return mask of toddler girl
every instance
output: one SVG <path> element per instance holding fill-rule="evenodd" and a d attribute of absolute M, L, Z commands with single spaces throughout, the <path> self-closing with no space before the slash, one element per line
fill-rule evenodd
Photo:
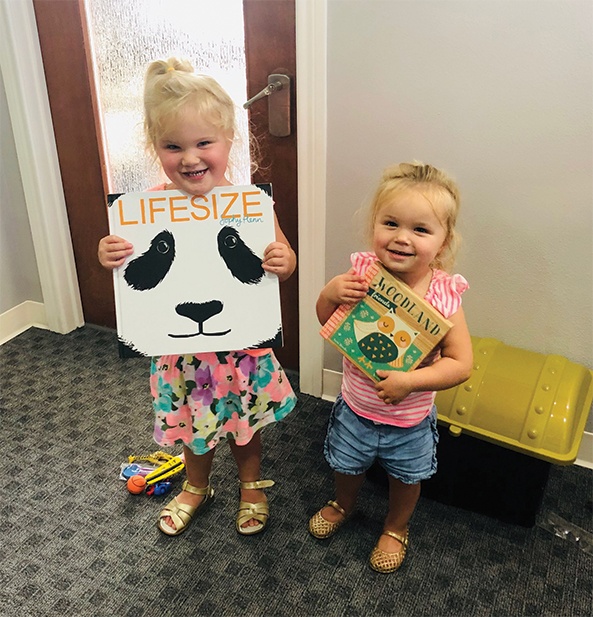
<path fill-rule="evenodd" d="M 334 534 L 352 512 L 367 469 L 377 460 L 387 471 L 389 482 L 389 508 L 382 533 L 370 557 L 370 566 L 377 571 L 387 573 L 399 568 L 405 556 L 408 543 L 408 525 L 420 495 L 420 483 L 436 472 L 436 446 L 438 439 L 436 424 L 435 391 L 450 388 L 466 380 L 472 368 L 472 345 L 461 304 L 461 295 L 468 287 L 466 280 L 458 274 L 452 276 L 446 273 L 456 253 L 458 238 L 455 227 L 459 206 L 459 194 L 455 183 L 442 172 L 429 165 L 405 163 L 386 169 L 372 202 L 368 229 L 373 252 L 354 253 L 351 257 L 352 269 L 332 279 L 322 290 L 317 303 L 317 316 L 323 325 L 339 305 L 355 303 L 365 296 L 368 287 L 363 278 L 367 269 L 377 260 L 443 314 L 453 325 L 441 342 L 417 369 L 410 372 L 379 370 L 380 382 L 376 384 L 347 359 L 343 359 L 343 378 L 341 392 L 333 406 L 324 447 L 324 454 L 335 475 L 335 498 L 312 517 L 309 523 L 310 534 L 323 540 Z"/>
<path fill-rule="evenodd" d="M 269 516 L 267 501 L 262 489 L 272 486 L 274 481 L 260 479 L 261 443 L 260 429 L 286 416 L 295 406 L 296 398 L 287 378 L 271 349 L 257 349 L 152 358 L 150 383 L 155 413 L 154 439 L 162 447 L 182 444 L 187 475 L 180 494 L 167 504 L 158 517 L 158 528 L 167 535 L 178 535 L 186 529 L 196 512 L 212 500 L 214 493 L 209 480 L 215 449 L 221 439 L 227 438 L 238 468 L 240 500 L 236 523 L 237 531 L 245 536 L 263 531 Z M 209 193 L 214 187 L 232 184 L 227 178 L 231 149 L 236 135 L 234 102 L 215 80 L 207 76 L 195 74 L 189 62 L 173 59 L 151 63 L 147 69 L 144 94 L 145 128 L 147 144 L 157 157 L 169 182 L 151 190 L 177 189 L 192 195 Z M 266 247 L 262 267 L 284 281 L 295 271 L 296 256 L 275 218 L 276 240 Z M 120 267 L 133 251 L 132 244 L 112 234 L 100 240 L 98 254 L 101 265 L 109 269 Z M 233 399 L 232 412 L 223 402 Z"/>

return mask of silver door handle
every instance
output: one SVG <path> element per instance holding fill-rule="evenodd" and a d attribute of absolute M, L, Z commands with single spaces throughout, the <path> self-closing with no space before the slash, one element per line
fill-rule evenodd
<path fill-rule="evenodd" d="M 247 109 L 255 102 L 263 98 L 268 97 L 268 117 L 269 131 L 271 135 L 279 137 L 285 137 L 291 135 L 290 118 L 290 77 L 284 74 L 277 73 L 273 73 L 268 76 L 268 85 L 262 90 L 243 104 L 243 108 Z"/>
<path fill-rule="evenodd" d="M 243 104 L 243 108 L 246 109 L 250 107 L 253 103 L 269 95 L 274 92 L 283 89 L 283 84 L 279 79 L 270 83 L 262 90 Z M 270 77 L 276 77 L 271 75 Z"/>

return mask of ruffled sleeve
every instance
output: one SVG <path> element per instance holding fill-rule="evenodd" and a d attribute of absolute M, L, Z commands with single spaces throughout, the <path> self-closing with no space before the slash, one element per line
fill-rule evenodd
<path fill-rule="evenodd" d="M 467 281 L 462 275 L 458 274 L 450 275 L 442 270 L 435 270 L 433 276 L 430 286 L 425 298 L 429 302 L 446 318 L 456 313 L 459 309 L 462 302 L 462 294 L 470 287 Z"/>
<path fill-rule="evenodd" d="M 378 260 L 376 256 L 373 252 L 357 252 L 351 254 L 350 258 L 352 266 L 357 274 L 361 276 L 364 276 L 368 268 Z"/>

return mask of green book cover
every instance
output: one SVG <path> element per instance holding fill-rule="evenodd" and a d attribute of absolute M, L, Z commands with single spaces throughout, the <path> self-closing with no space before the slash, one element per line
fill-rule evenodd
<path fill-rule="evenodd" d="M 452 325 L 442 314 L 404 283 L 389 273 L 379 261 L 367 270 L 366 278 L 369 288 L 366 297 L 354 305 L 341 305 L 332 315 L 321 330 L 320 334 L 374 381 L 379 381 L 376 370 L 392 370 L 407 371 L 415 369 L 441 340 Z"/>

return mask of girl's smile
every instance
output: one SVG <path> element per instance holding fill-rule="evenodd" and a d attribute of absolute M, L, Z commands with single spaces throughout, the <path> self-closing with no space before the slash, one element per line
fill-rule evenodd
<path fill-rule="evenodd" d="M 201 178 L 206 174 L 207 170 L 208 169 L 202 169 L 204 170 L 189 172 L 185 172 L 184 175 L 190 179 L 195 178 Z"/>
<path fill-rule="evenodd" d="M 393 257 L 395 259 L 401 258 L 402 259 L 413 256 L 413 253 L 396 250 L 389 250 L 389 252 Z"/>

